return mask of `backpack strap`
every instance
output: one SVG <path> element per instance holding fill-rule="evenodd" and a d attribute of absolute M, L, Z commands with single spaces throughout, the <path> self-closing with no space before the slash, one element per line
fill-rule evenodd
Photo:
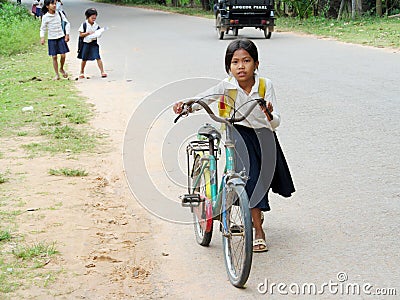
<path fill-rule="evenodd" d="M 225 90 L 224 95 L 220 97 L 220 100 L 218 104 L 219 112 L 219 116 L 225 118 L 229 117 L 231 111 L 234 106 L 234 103 L 236 99 L 237 95 L 237 90 L 235 89 L 229 89 Z"/>
<path fill-rule="evenodd" d="M 237 96 L 237 90 L 235 89 L 226 89 L 223 96 L 222 95 L 218 104 L 219 112 L 219 116 L 224 118 L 228 118 L 233 107 Z M 265 78 L 260 77 L 259 80 L 258 94 L 263 98 L 265 97 L 266 89 L 266 82 Z"/>
<path fill-rule="evenodd" d="M 261 78 L 260 76 L 259 81 L 259 85 L 258 92 L 260 96 L 264 99 L 266 90 L 266 82 L 265 78 Z"/>
<path fill-rule="evenodd" d="M 65 30 L 66 23 L 63 18 L 59 10 L 58 13 L 60 18 L 61 26 L 61 27 L 64 33 L 65 35 L 66 33 L 66 28 Z"/>

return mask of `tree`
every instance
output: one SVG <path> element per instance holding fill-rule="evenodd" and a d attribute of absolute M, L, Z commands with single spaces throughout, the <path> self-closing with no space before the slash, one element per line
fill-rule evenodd
<path fill-rule="evenodd" d="M 376 0 L 376 15 L 380 16 L 381 18 L 382 14 L 382 0 Z"/>

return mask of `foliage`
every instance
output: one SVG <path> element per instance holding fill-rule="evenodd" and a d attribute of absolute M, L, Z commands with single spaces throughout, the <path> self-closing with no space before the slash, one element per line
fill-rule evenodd
<path fill-rule="evenodd" d="M 199 0 L 94 0 L 98 2 L 113 3 L 125 5 L 148 5 L 157 4 L 165 6 L 177 7 L 181 7 L 194 8 L 202 7 L 202 1 L 204 2 L 204 0 L 201 1 Z"/>
<path fill-rule="evenodd" d="M 365 17 L 358 20 L 336 20 L 312 17 L 308 19 L 292 18 L 279 18 L 277 21 L 277 26 L 278 30 L 301 32 L 322 36 L 335 38 L 341 41 L 354 43 L 378 47 L 383 47 L 400 48 L 400 23 L 398 20 L 389 18 L 383 18 Z"/>
<path fill-rule="evenodd" d="M 0 230 L 0 242 L 3 241 L 7 241 L 11 240 L 12 237 L 10 231 L 8 230 Z"/>
<path fill-rule="evenodd" d="M 314 1 L 306 0 L 283 0 L 282 2 L 289 6 L 293 11 L 294 15 L 297 16 L 302 19 L 307 18 L 312 15 L 313 10 L 312 9 L 315 4 Z"/>
<path fill-rule="evenodd" d="M 60 169 L 50 169 L 48 174 L 58 176 L 63 175 L 69 177 L 80 177 L 87 176 L 88 174 L 85 170 L 79 169 L 62 168 Z"/>
<path fill-rule="evenodd" d="M 40 25 L 40 21 L 33 18 L 25 7 L 7 2 L 5 3 L 0 3 L 0 56 L 9 56 L 14 54 L 28 52 L 31 47 L 39 41 L 39 37 L 38 30 Z"/>

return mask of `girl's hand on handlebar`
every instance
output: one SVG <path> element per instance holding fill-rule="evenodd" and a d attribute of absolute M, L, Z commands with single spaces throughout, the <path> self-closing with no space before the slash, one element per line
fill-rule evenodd
<path fill-rule="evenodd" d="M 179 114 L 182 113 L 183 109 L 184 103 L 180 101 L 181 102 L 176 102 L 173 107 L 173 110 L 175 114 Z"/>
<path fill-rule="evenodd" d="M 269 121 L 273 120 L 272 119 L 270 115 L 273 111 L 273 106 L 271 102 L 267 102 L 267 105 L 265 106 L 261 106 L 262 111 L 263 111 L 266 116 L 268 120 Z"/>

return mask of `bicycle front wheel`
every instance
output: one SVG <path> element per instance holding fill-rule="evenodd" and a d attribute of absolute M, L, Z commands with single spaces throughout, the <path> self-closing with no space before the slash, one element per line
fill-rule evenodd
<path fill-rule="evenodd" d="M 230 282 L 236 287 L 243 288 L 249 276 L 252 262 L 252 222 L 250 213 L 248 196 L 243 186 L 239 185 L 240 186 L 235 186 L 227 190 L 226 199 L 224 202 L 223 223 L 224 230 L 223 235 L 223 248 L 226 268 Z"/>

